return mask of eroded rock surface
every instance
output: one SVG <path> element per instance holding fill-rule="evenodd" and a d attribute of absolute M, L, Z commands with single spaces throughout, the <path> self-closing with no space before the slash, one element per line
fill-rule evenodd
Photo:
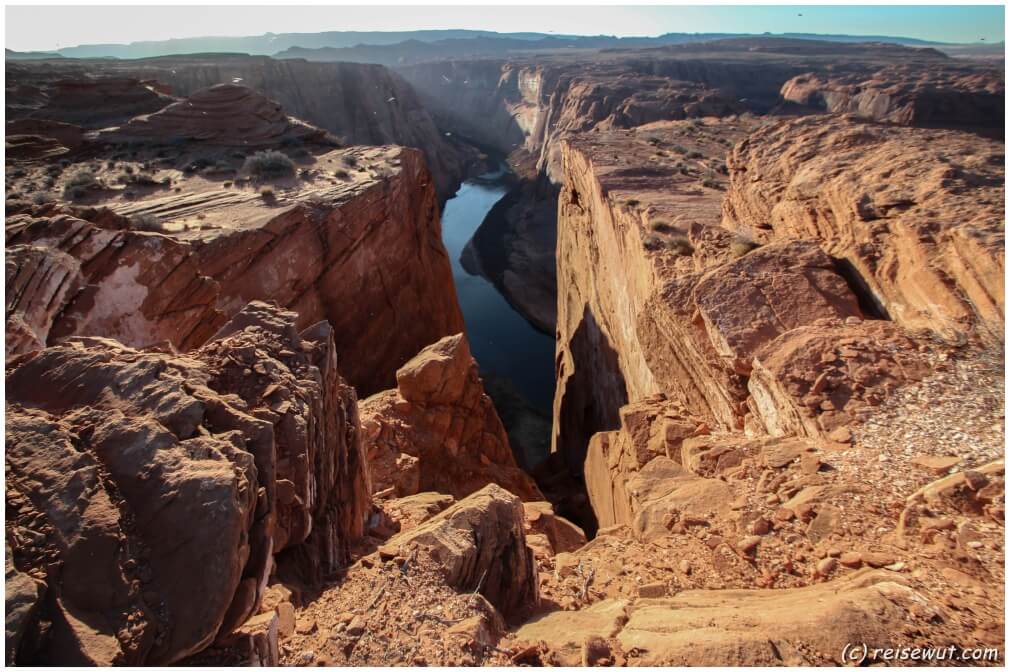
<path fill-rule="evenodd" d="M 122 126 L 101 134 L 99 138 L 119 142 L 168 141 L 177 142 L 197 141 L 215 145 L 236 146 L 273 146 L 282 143 L 299 143 L 320 139 L 323 133 L 320 129 L 287 117 L 280 104 L 245 86 L 233 84 L 218 84 L 195 92 L 190 96 L 150 114 L 135 117 Z"/>
<path fill-rule="evenodd" d="M 414 529 L 391 539 L 386 548 L 406 556 L 414 550 L 430 555 L 441 567 L 448 585 L 460 591 L 480 593 L 508 618 L 515 619 L 537 605 L 539 599 L 537 570 L 532 551 L 526 546 L 523 506 L 518 498 L 493 483 L 457 503 Z"/>
<path fill-rule="evenodd" d="M 362 400 L 360 407 L 364 444 L 369 460 L 373 489 L 377 492 L 391 488 L 398 498 L 424 491 L 438 491 L 460 499 L 494 482 L 526 500 L 543 498 L 533 480 L 518 467 L 509 446 L 507 435 L 490 399 L 484 392 L 477 368 L 464 335 L 447 336 L 424 349 L 397 371 L 397 387 Z"/>
<path fill-rule="evenodd" d="M 207 346 L 187 356 L 131 349 L 107 338 L 82 337 L 12 360 L 7 369 L 7 529 L 15 564 L 45 582 L 47 599 L 37 618 L 48 626 L 33 633 L 39 651 L 26 660 L 51 664 L 172 663 L 203 648 L 254 614 L 276 554 L 306 579 L 332 571 L 345 562 L 348 545 L 362 531 L 367 503 L 363 460 L 357 438 L 353 391 L 339 378 L 331 333 L 325 324 L 297 334 L 292 315 L 265 304 L 250 304 Z"/>
<path fill-rule="evenodd" d="M 727 160 L 733 180 L 725 204 L 726 225 L 744 230 L 759 240 L 804 238 L 816 240 L 827 253 L 848 263 L 870 303 L 903 327 L 931 329 L 947 337 L 979 330 L 999 330 L 1004 318 L 1003 255 L 1005 240 L 1000 212 L 1004 204 L 1003 145 L 968 133 L 864 124 L 841 118 L 812 117 L 766 126 L 735 148 Z"/>
<path fill-rule="evenodd" d="M 123 193 L 130 188 L 110 188 L 95 198 L 125 218 L 100 210 L 37 216 L 26 214 L 7 220 L 7 245 L 35 245 L 70 254 L 82 267 L 84 285 L 53 318 L 50 340 L 82 333 L 115 338 L 128 345 L 143 346 L 165 340 L 184 351 L 200 345 L 249 300 L 270 299 L 296 311 L 302 328 L 324 319 L 331 323 L 345 375 L 364 395 L 393 385 L 395 370 L 427 344 L 462 329 L 448 258 L 441 243 L 436 197 L 419 152 L 397 148 L 328 151 L 311 158 L 314 179 L 280 179 L 273 200 L 263 199 L 253 183 L 224 186 L 220 179 L 190 176 L 178 170 L 157 171 L 151 181 L 170 180 L 179 190 L 152 189 L 141 198 Z M 156 231 L 138 231 L 128 218 L 146 217 L 157 220 Z M 347 171 L 347 161 L 356 164 L 353 175 Z"/>

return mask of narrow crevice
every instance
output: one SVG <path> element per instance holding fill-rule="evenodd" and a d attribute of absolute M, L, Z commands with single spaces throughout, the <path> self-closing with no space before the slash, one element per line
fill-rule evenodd
<path fill-rule="evenodd" d="M 854 264 L 850 260 L 843 258 L 832 258 L 836 272 L 843 278 L 857 299 L 860 309 L 866 318 L 876 320 L 892 320 L 886 308 L 877 297 Z"/>

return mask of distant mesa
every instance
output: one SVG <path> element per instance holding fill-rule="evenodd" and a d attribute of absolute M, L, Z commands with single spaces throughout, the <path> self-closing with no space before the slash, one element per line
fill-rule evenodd
<path fill-rule="evenodd" d="M 287 115 L 279 103 L 247 87 L 235 84 L 219 84 L 199 91 L 189 97 L 171 104 L 156 112 L 135 117 L 122 126 L 102 133 L 101 139 L 121 142 L 184 141 L 197 141 L 215 145 L 266 146 L 288 141 L 306 141 L 323 139 L 324 131 Z"/>

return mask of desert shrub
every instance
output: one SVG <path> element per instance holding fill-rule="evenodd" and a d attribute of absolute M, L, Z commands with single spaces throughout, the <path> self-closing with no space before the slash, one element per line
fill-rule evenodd
<path fill-rule="evenodd" d="M 46 174 L 53 176 L 57 176 L 63 173 L 63 167 L 57 164 L 52 164 L 47 166 L 45 170 Z"/>
<path fill-rule="evenodd" d="M 246 159 L 242 170 L 255 178 L 261 179 L 278 178 L 294 175 L 295 171 L 295 165 L 289 157 L 281 152 L 273 150 L 266 150 L 254 154 Z"/>
<path fill-rule="evenodd" d="M 744 236 L 737 236 L 730 244 L 729 248 L 731 255 L 735 258 L 741 257 L 753 250 L 761 246 L 751 239 Z"/>
<path fill-rule="evenodd" d="M 136 230 L 151 232 L 158 232 L 163 230 L 162 222 L 158 216 L 150 213 L 145 213 L 136 215 L 130 217 L 130 227 Z"/>
<path fill-rule="evenodd" d="M 686 236 L 677 234 L 672 236 L 665 241 L 665 246 L 682 256 L 691 256 L 694 252 L 694 248 L 690 241 Z"/>
<path fill-rule="evenodd" d="M 356 156 L 352 155 L 345 155 L 342 159 L 342 161 L 346 166 L 353 167 L 358 165 L 358 160 Z"/>
<path fill-rule="evenodd" d="M 348 171 L 343 169 L 339 169 L 334 172 L 335 177 L 342 180 L 350 179 L 350 175 Z"/>
<path fill-rule="evenodd" d="M 718 190 L 722 190 L 723 188 L 722 184 L 719 181 L 712 177 L 705 177 L 701 182 L 702 186 L 708 188 Z"/>
<path fill-rule="evenodd" d="M 629 199 L 625 202 L 628 207 L 629 207 L 633 208 L 638 206 L 639 204 L 640 206 L 640 201 L 636 199 Z"/>
<path fill-rule="evenodd" d="M 668 222 L 664 220 L 655 220 L 650 222 L 650 226 L 651 230 L 661 233 L 671 233 L 675 231 L 675 228 Z"/>
<path fill-rule="evenodd" d="M 42 205 L 53 202 L 54 198 L 50 193 L 46 192 L 36 192 L 32 198 L 32 202 L 36 205 Z"/>
<path fill-rule="evenodd" d="M 273 188 L 268 187 L 264 187 L 259 193 L 261 198 L 268 203 L 276 200 L 276 194 Z"/>
<path fill-rule="evenodd" d="M 93 172 L 87 169 L 80 169 L 71 175 L 65 183 L 63 194 L 65 198 L 76 200 L 85 196 L 91 190 L 100 188 L 100 184 Z"/>
<path fill-rule="evenodd" d="M 649 234 L 644 237 L 643 242 L 644 247 L 648 250 L 657 250 L 663 248 L 663 240 L 658 236 L 653 234 Z"/>
<path fill-rule="evenodd" d="M 693 150 L 688 152 L 685 156 L 689 159 L 699 159 L 704 156 L 698 151 Z"/>

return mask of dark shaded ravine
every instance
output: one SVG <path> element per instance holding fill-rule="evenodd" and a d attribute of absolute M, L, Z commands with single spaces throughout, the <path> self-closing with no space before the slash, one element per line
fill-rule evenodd
<path fill-rule="evenodd" d="M 528 469 L 545 459 L 549 451 L 554 384 L 554 360 L 555 344 L 553 338 L 536 329 L 506 301 L 493 284 L 483 277 L 466 272 L 460 260 L 463 250 L 490 210 L 508 191 L 508 172 L 500 170 L 465 181 L 455 196 L 446 202 L 442 215 L 443 241 L 450 256 L 455 286 L 472 352 L 479 365 L 487 393 L 491 396 L 507 430 L 517 458 Z"/>

